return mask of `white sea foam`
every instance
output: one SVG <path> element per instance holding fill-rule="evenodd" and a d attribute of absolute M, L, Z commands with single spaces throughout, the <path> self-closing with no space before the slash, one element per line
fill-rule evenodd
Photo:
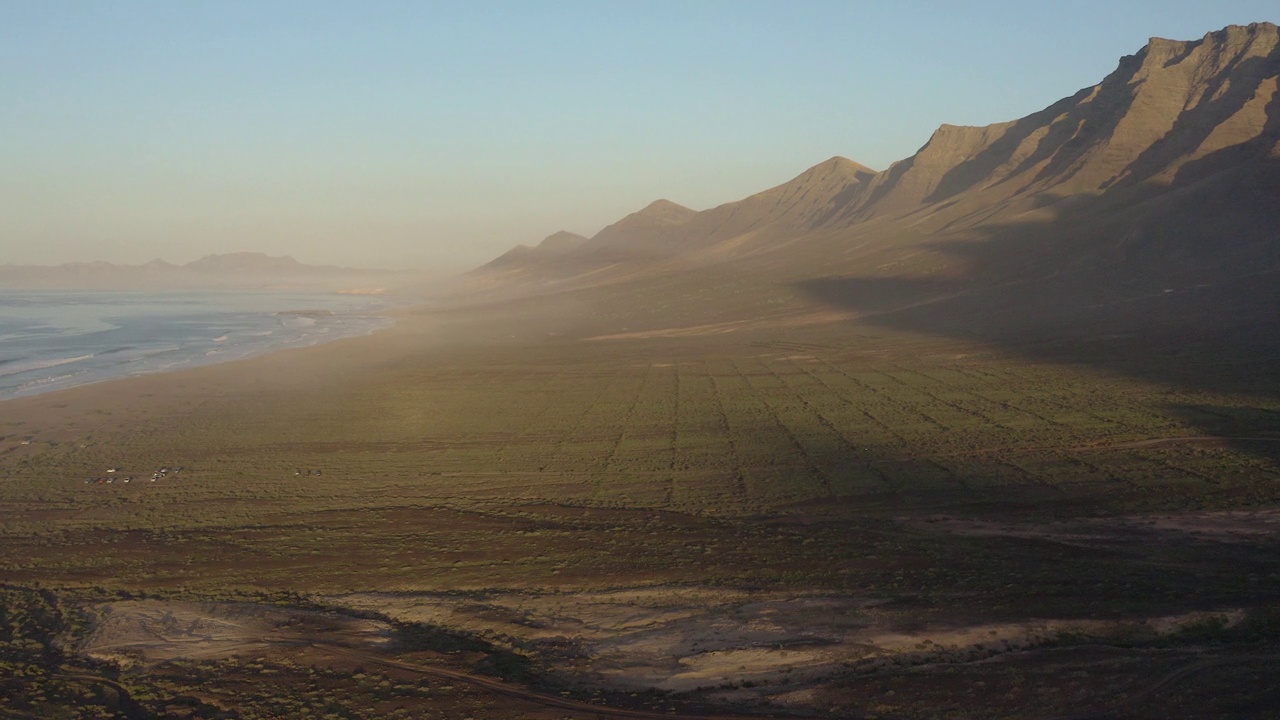
<path fill-rule="evenodd" d="M 36 360 L 0 365 L 0 377 L 47 369 L 59 366 L 91 359 L 96 355 L 88 354 L 74 357 Z"/>

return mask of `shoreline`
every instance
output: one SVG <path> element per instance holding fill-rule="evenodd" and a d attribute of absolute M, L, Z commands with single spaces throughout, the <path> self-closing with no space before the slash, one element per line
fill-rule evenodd
<path fill-rule="evenodd" d="M 232 364 L 286 351 L 316 348 L 343 340 L 373 336 L 391 329 L 404 318 L 403 311 L 419 306 L 415 304 L 390 304 L 370 311 L 336 312 L 327 309 L 262 311 L 283 324 L 284 318 L 295 317 L 314 320 L 317 316 L 360 324 L 358 328 L 344 328 L 334 335 L 328 331 L 310 336 L 302 335 L 282 339 L 278 344 L 268 344 L 257 347 L 249 345 L 233 346 L 227 355 L 221 356 L 217 353 L 193 354 L 166 365 L 125 372 L 121 374 L 112 373 L 110 368 L 93 368 L 80 371 L 90 377 L 63 385 L 67 376 L 30 380 L 10 388 L 0 389 L 0 405 L 19 400 L 40 397 L 123 380 L 182 372 L 219 365 Z M 92 359 L 103 352 L 93 352 L 77 358 L 52 360 L 49 366 L 56 367 L 74 360 Z M 172 349 L 180 351 L 188 350 L 191 346 L 189 339 L 187 347 L 177 345 Z"/>
<path fill-rule="evenodd" d="M 73 444 L 83 450 L 103 447 L 108 438 L 123 428 L 178 427 L 193 413 L 216 407 L 231 413 L 269 397 L 331 394 L 333 389 L 378 376 L 370 366 L 420 352 L 432 323 L 404 312 L 413 305 L 384 310 L 379 315 L 391 322 L 364 334 L 344 336 L 305 346 L 280 347 L 248 356 L 193 366 L 114 377 L 40 393 L 0 399 L 0 455 L 10 459 L 37 456 L 44 451 Z"/>
<path fill-rule="evenodd" d="M 192 366 L 114 377 L 28 395 L 0 399 L 0 462 L 34 460 L 46 452 L 115 456 L 127 451 L 112 444 L 148 428 L 170 431 L 187 426 L 195 416 L 250 417 L 268 408 L 308 406 L 311 413 L 331 417 L 354 387 L 377 390 L 388 383 L 407 382 L 406 372 L 438 359 L 456 358 L 456 352 L 506 343 L 520 332 L 519 322 L 487 308 L 442 308 L 416 297 L 374 313 L 389 323 L 364 334 L 336 337 L 306 346 L 278 347 L 249 356 Z M 312 415 L 296 419 L 312 430 Z M 538 331 L 522 336 L 522 341 L 543 335 Z"/>

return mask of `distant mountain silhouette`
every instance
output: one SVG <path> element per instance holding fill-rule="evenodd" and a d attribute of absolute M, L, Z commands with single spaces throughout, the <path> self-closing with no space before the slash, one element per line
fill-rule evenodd
<path fill-rule="evenodd" d="M 559 231 L 542 240 L 537 246 L 519 245 L 483 266 L 483 270 L 499 270 L 515 266 L 521 266 L 558 258 L 575 249 L 588 239 L 584 237 L 567 231 Z"/>
<path fill-rule="evenodd" d="M 224 254 L 211 254 L 182 266 L 183 271 L 197 273 L 270 273 L 325 272 L 341 269 L 330 266 L 306 266 L 289 256 L 270 256 L 263 253 L 249 252 L 239 252 Z"/>
<path fill-rule="evenodd" d="M 164 290 L 199 288 L 289 289 L 344 289 L 356 291 L 376 291 L 396 282 L 396 274 L 389 272 L 303 264 L 288 256 L 270 256 L 262 253 L 240 252 L 210 255 L 180 266 L 159 259 L 140 265 L 122 265 L 103 262 L 71 263 L 54 266 L 32 266 L 0 265 L 0 288 L 33 289 L 99 289 Z"/>

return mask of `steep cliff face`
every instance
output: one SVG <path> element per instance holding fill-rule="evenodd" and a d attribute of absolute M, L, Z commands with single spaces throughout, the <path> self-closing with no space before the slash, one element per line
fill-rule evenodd
<path fill-rule="evenodd" d="M 951 221 L 978 210 L 975 220 L 985 220 L 1006 204 L 1014 211 L 1043 206 L 1061 198 L 1123 189 L 1145 183 L 1163 187 L 1191 183 L 1223 169 L 1273 153 L 1280 138 L 1280 102 L 1276 93 L 1280 66 L 1280 30 L 1272 23 L 1233 26 L 1188 43 L 1154 38 L 1139 53 L 1122 59 L 1117 69 L 1100 83 L 1020 120 L 978 128 L 942 126 L 917 154 L 879 174 L 839 217 L 845 225 L 875 218 L 944 211 Z"/>
<path fill-rule="evenodd" d="M 918 209 L 939 194 L 939 186 L 945 183 L 954 184 L 958 179 L 955 172 L 984 150 L 1002 138 L 1015 123 L 1011 122 L 983 127 L 969 127 L 943 124 L 914 156 L 894 164 L 890 168 L 874 177 L 863 192 L 844 208 L 841 216 L 846 219 L 863 220 L 875 217 L 902 214 Z M 980 182 L 988 178 L 989 173 L 977 168 L 958 171 L 970 182 Z"/>

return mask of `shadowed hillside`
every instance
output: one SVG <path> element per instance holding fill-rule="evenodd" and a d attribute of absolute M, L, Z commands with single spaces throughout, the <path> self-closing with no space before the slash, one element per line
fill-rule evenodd
<path fill-rule="evenodd" d="M 940 229 L 925 244 L 953 270 L 944 278 L 913 272 L 886 276 L 855 272 L 802 281 L 801 287 L 818 300 L 861 314 L 862 322 L 981 341 L 1044 359 L 1087 363 L 1179 387 L 1206 387 L 1228 392 L 1278 393 L 1273 360 L 1280 352 L 1280 203 L 1280 94 L 1280 46 L 1274 24 L 1227 28 L 1194 42 L 1154 41 L 1099 85 L 1013 124 L 968 131 L 969 137 L 996 136 L 926 182 L 909 183 L 920 155 L 891 169 L 901 187 L 924 187 L 929 204 L 909 215 Z M 1224 430 L 1209 412 L 1198 421 L 1210 432 Z M 991 208 L 992 218 L 975 224 L 973 207 Z M 890 189 L 882 202 L 903 197 L 904 190 Z"/>
<path fill-rule="evenodd" d="M 1052 205 L 1069 198 L 1145 186 L 1147 194 L 1201 180 L 1229 166 L 1265 155 L 1274 148 L 1277 126 L 1273 111 L 1280 54 L 1276 25 L 1265 23 L 1245 27 L 1233 26 L 1188 43 L 1156 38 L 1135 55 L 1123 58 L 1115 71 L 1101 82 L 1024 119 L 980 128 L 943 126 L 917 154 L 879 175 L 842 215 L 845 222 L 914 214 L 917 222 L 927 216 L 934 229 L 970 226 Z"/>

